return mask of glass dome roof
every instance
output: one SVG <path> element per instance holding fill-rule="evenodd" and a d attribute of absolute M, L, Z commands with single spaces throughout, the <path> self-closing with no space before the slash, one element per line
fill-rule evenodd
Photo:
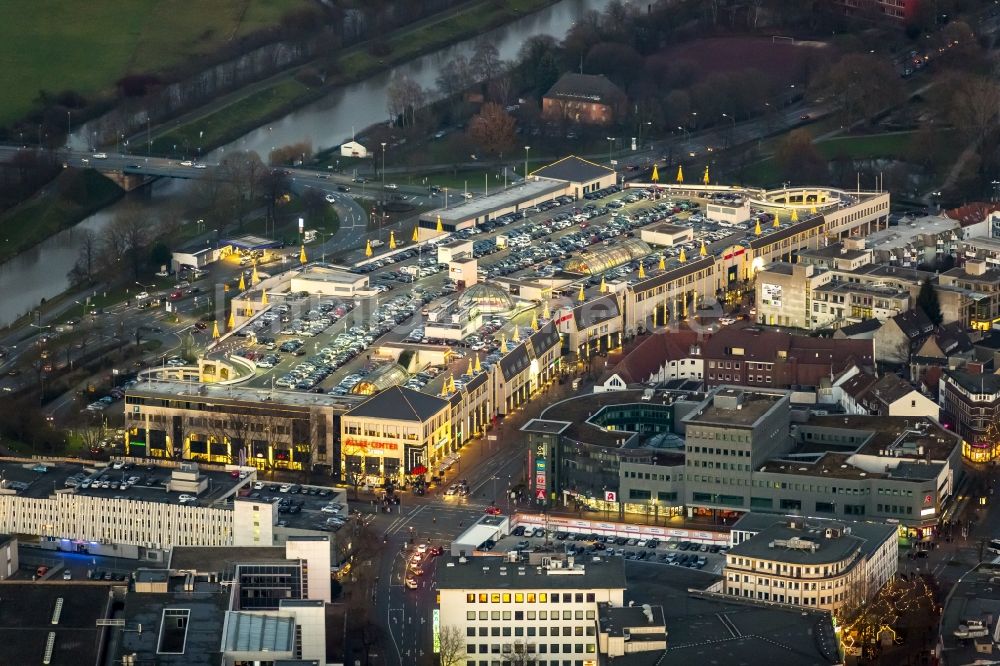
<path fill-rule="evenodd" d="M 589 275 L 596 275 L 649 254 L 653 251 L 646 242 L 638 239 L 632 238 L 611 246 L 591 246 L 588 252 L 577 256 L 566 262 L 565 271 Z"/>
<path fill-rule="evenodd" d="M 409 374 L 403 367 L 396 363 L 388 363 L 375 369 L 352 389 L 352 393 L 362 395 L 372 395 L 385 389 L 404 384 L 409 378 Z"/>
<path fill-rule="evenodd" d="M 513 298 L 502 288 L 493 284 L 480 282 L 465 290 L 458 302 L 459 307 L 467 307 L 475 309 L 484 314 L 504 313 L 514 309 L 515 305 Z"/>

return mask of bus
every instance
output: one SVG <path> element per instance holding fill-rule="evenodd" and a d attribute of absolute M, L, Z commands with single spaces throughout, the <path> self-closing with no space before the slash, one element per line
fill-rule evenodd
<path fill-rule="evenodd" d="M 1000 555 L 1000 539 L 991 539 L 987 545 L 987 551 L 995 555 Z"/>

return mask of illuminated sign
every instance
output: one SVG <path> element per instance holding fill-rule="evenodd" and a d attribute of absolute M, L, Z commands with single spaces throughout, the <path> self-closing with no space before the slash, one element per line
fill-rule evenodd
<path fill-rule="evenodd" d="M 441 649 L 440 632 L 440 610 L 435 608 L 432 612 L 432 625 L 433 647 L 433 654 L 439 654 Z"/>
<path fill-rule="evenodd" d="M 546 449 L 544 444 L 538 444 L 534 452 L 535 485 L 536 491 L 541 492 L 543 497 L 547 486 L 546 463 Z"/>
<path fill-rule="evenodd" d="M 923 517 L 930 516 L 935 514 L 935 508 L 931 507 L 932 508 L 928 508 L 922 509 L 920 513 L 921 517 Z"/>
<path fill-rule="evenodd" d="M 370 442 L 362 440 L 347 439 L 344 444 L 345 448 L 357 451 L 365 451 L 370 453 L 374 453 L 378 451 L 398 451 L 399 445 L 394 442 Z"/>
<path fill-rule="evenodd" d="M 605 497 L 605 501 L 610 502 L 617 502 L 617 495 L 615 491 L 605 491 L 604 495 Z"/>

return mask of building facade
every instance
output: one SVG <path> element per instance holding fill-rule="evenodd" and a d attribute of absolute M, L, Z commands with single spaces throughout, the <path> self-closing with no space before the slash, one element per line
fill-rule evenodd
<path fill-rule="evenodd" d="M 727 553 L 723 573 L 725 594 L 744 599 L 794 605 L 849 614 L 868 601 L 895 575 L 898 567 L 898 540 L 893 525 L 874 523 L 842 523 L 809 519 L 785 519 L 780 521 L 751 515 L 734 525 L 734 535 L 740 535 Z M 746 523 L 766 523 L 770 519 L 771 525 L 754 525 Z"/>
<path fill-rule="evenodd" d="M 503 661 L 523 660 L 541 666 L 560 666 L 566 663 L 596 665 L 600 659 L 598 647 L 598 623 L 599 603 L 621 608 L 626 584 L 623 560 L 619 558 L 592 558 L 585 563 L 569 558 L 540 558 L 527 562 L 491 559 L 487 564 L 483 558 L 449 558 L 439 564 L 437 586 L 439 598 L 437 633 L 456 632 L 464 641 L 464 661 L 457 662 L 471 666 L 486 666 Z"/>

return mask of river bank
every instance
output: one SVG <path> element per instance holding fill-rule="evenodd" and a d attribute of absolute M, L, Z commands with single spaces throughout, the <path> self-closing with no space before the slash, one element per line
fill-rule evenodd
<path fill-rule="evenodd" d="M 35 246 L 46 239 L 74 226 L 84 219 L 124 197 L 124 192 L 118 185 L 96 171 L 88 169 L 84 170 L 66 169 L 40 191 L 24 202 L 0 215 L 0 236 L 4 241 L 0 248 L 0 263 L 5 262 Z"/>
<path fill-rule="evenodd" d="M 230 101 L 190 121 L 152 136 L 152 154 L 169 157 L 192 156 L 195 151 L 202 154 L 235 140 L 253 130 L 322 98 L 339 88 L 359 82 L 407 61 L 420 57 L 512 22 L 556 4 L 559 0 L 512 0 L 499 7 L 493 0 L 477 0 L 445 17 L 436 17 L 388 34 L 384 41 L 388 55 L 376 56 L 370 53 L 371 41 L 353 46 L 337 56 L 332 75 L 321 86 L 311 87 L 296 78 L 313 64 L 302 65 L 274 79 L 265 87 L 256 89 L 243 97 L 233 96 Z M 371 114 L 378 115 L 385 111 L 371 109 Z"/>

